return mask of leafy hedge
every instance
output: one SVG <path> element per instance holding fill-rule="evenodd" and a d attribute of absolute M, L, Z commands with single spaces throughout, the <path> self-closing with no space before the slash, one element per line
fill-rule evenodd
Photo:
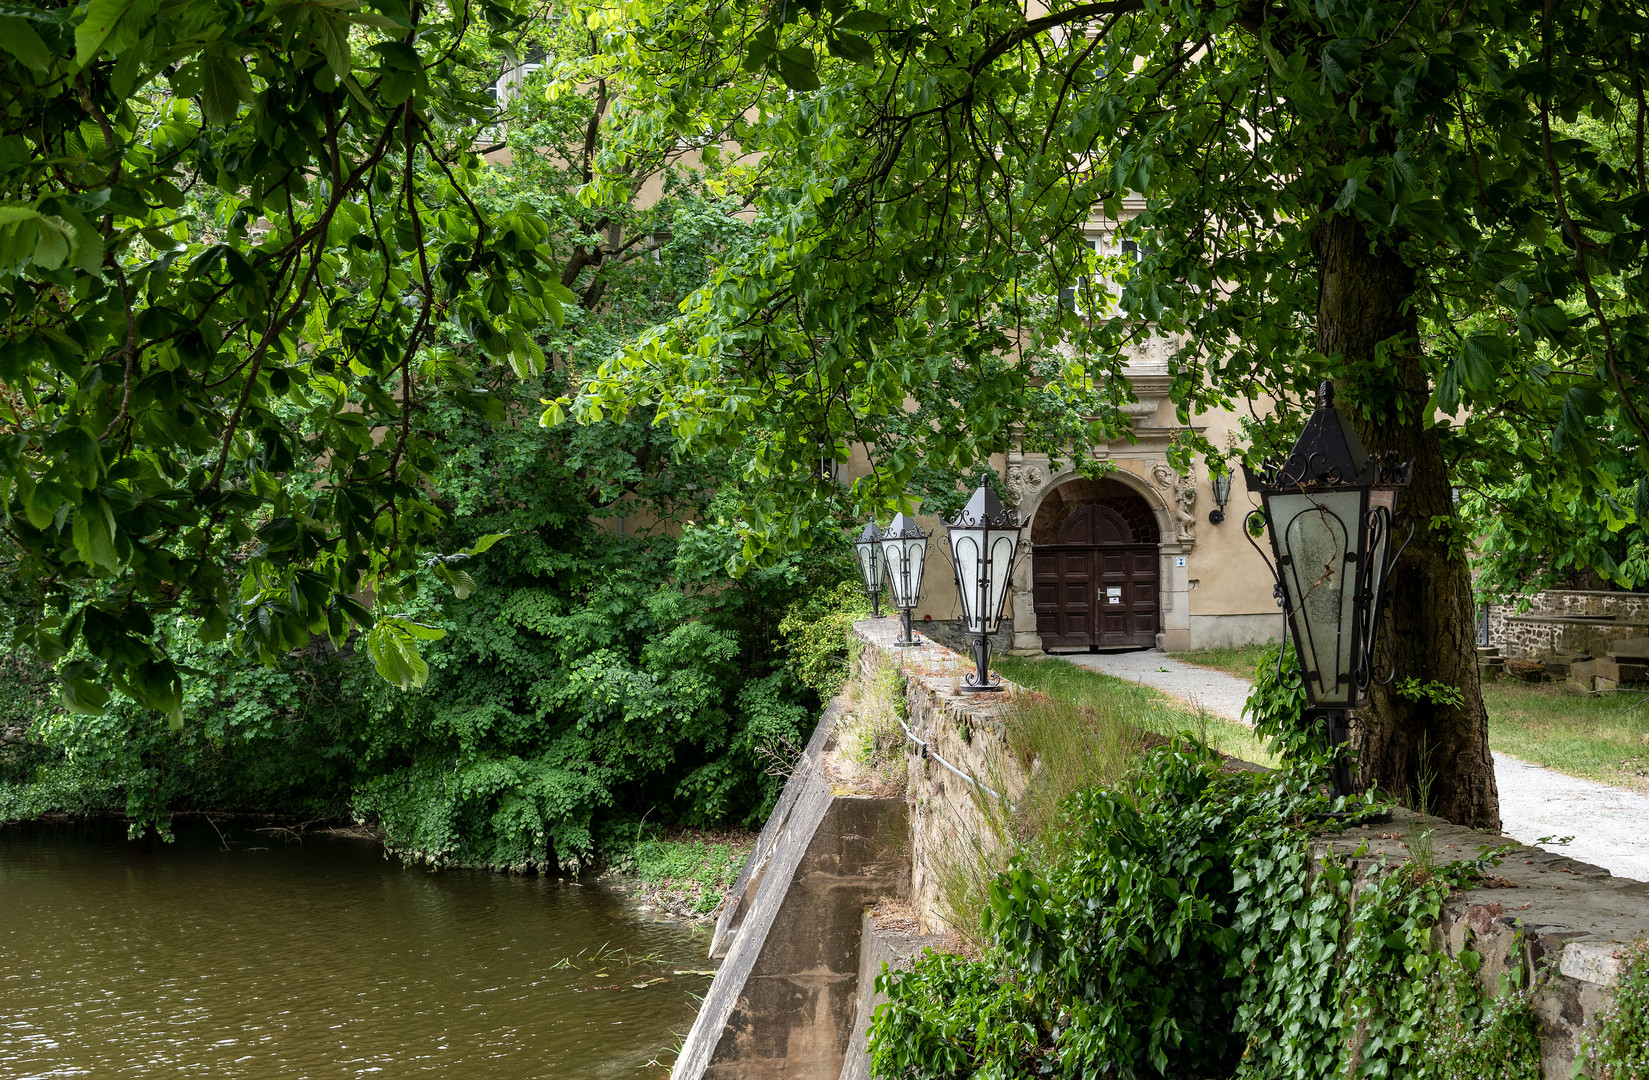
<path fill-rule="evenodd" d="M 1311 869 L 1309 836 L 1329 807 L 1309 770 L 1297 769 L 1267 777 L 1223 773 L 1217 754 L 1181 741 L 1150 753 L 1131 790 L 1098 788 L 1072 798 L 1067 831 L 1046 849 L 1058 854 L 1043 868 L 1021 854 L 993 885 L 984 927 L 991 946 L 980 960 L 930 955 L 907 972 L 882 975 L 877 985 L 890 999 L 875 1018 L 871 1045 L 874 1075 L 905 1080 L 1030 1077 L 1174 1077 L 1474 1076 L 1488 1045 L 1504 1076 L 1538 1076 L 1538 1050 L 1527 1005 L 1496 1012 L 1431 949 L 1431 933 L 1446 895 L 1488 865 L 1489 856 L 1440 868 L 1411 864 L 1360 881 L 1333 859 Z M 1434 1006 L 1447 989 L 1455 995 L 1455 1010 L 1442 1017 Z M 1446 1027 L 1459 1053 L 1435 1055 Z"/>

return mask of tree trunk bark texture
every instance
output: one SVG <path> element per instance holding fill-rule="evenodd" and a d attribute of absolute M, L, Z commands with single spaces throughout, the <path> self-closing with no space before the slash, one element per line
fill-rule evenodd
<path fill-rule="evenodd" d="M 1361 711 L 1354 736 L 1363 786 L 1379 786 L 1408 804 L 1462 825 L 1499 830 L 1498 790 L 1488 743 L 1487 718 L 1476 661 L 1475 612 L 1466 553 L 1447 527 L 1433 528 L 1431 522 L 1453 523 L 1452 489 L 1436 429 L 1424 426 L 1431 387 L 1418 355 L 1418 319 L 1403 307 L 1417 285 L 1414 272 L 1390 244 L 1372 242 L 1360 223 L 1350 216 L 1338 216 L 1320 225 L 1312 236 L 1321 274 L 1316 327 L 1319 350 L 1326 355 L 1342 354 L 1351 372 L 1342 401 L 1369 450 L 1413 462 L 1412 484 L 1398 495 L 1399 526 L 1392 543 L 1400 543 L 1414 521 L 1414 537 L 1391 573 L 1383 619 L 1379 625 L 1370 707 Z M 1458 705 L 1401 694 L 1397 685 L 1406 680 L 1459 691 Z M 1395 338 L 1379 358 L 1375 346 Z M 1392 682 L 1377 681 L 1393 672 Z"/>

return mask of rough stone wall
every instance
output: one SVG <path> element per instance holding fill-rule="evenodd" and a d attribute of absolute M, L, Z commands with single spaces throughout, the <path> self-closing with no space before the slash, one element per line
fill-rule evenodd
<path fill-rule="evenodd" d="M 950 929 L 946 891 L 953 888 L 959 869 L 989 865 L 1004 854 L 998 826 L 1011 802 L 1023 792 L 1028 776 L 1027 765 L 1016 758 L 1009 744 L 1005 717 L 1008 693 L 968 693 L 961 690 L 973 662 L 936 643 L 908 649 L 892 647 L 899 633 L 896 619 L 859 621 L 853 629 L 867 646 L 861 653 L 862 672 L 868 674 L 888 662 L 905 671 L 909 729 L 926 745 L 925 751 L 912 742 L 907 795 L 911 827 L 912 901 L 922 933 L 942 933 Z M 973 779 L 960 777 L 943 763 Z"/>
<path fill-rule="evenodd" d="M 1519 613 L 1513 606 L 1491 605 L 1489 613 L 1489 644 L 1500 647 L 1504 656 L 1516 658 L 1537 658 L 1565 654 L 1604 655 L 1612 641 L 1644 635 L 1649 628 L 1649 594 L 1586 590 L 1550 590 L 1528 597 L 1529 609 Z"/>
<path fill-rule="evenodd" d="M 1438 819 L 1396 811 L 1394 824 L 1357 829 L 1320 841 L 1316 858 L 1332 857 L 1365 874 L 1382 872 L 1411 858 L 1417 838 L 1425 831 L 1440 863 L 1473 856 L 1486 847 L 1508 846 L 1509 852 L 1485 883 L 1448 898 L 1433 937 L 1438 947 L 1452 957 L 1470 949 L 1484 958 L 1477 979 L 1491 994 L 1497 991 L 1500 976 L 1517 966 L 1540 973 L 1541 984 L 1533 1005 L 1541 1026 L 1542 1077 L 1552 1080 L 1567 1080 L 1584 1030 L 1608 1008 L 1623 946 L 1649 932 L 1649 884 L 1612 875 L 1601 868 L 1538 849 L 1522 847 L 1507 838 L 1450 825 Z"/>

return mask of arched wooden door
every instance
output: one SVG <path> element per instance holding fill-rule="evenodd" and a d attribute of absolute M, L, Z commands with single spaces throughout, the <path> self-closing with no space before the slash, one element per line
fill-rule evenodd
<path fill-rule="evenodd" d="M 1054 542 L 1033 545 L 1033 595 L 1039 635 L 1046 651 L 1071 651 L 1154 646 L 1160 626 L 1158 575 L 1159 555 L 1154 521 L 1143 499 L 1131 494 L 1075 506 L 1059 520 Z"/>

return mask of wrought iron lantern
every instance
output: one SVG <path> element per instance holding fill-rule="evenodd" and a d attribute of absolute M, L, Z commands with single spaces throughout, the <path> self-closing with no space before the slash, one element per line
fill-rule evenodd
<path fill-rule="evenodd" d="M 1232 481 L 1232 475 L 1228 467 L 1212 474 L 1210 478 L 1212 493 L 1217 508 L 1209 512 L 1208 519 L 1210 524 L 1218 525 L 1226 518 L 1225 508 L 1229 501 Z"/>
<path fill-rule="evenodd" d="M 920 599 L 927 543 L 931 534 L 922 530 L 901 512 L 896 515 L 880 538 L 883 560 L 886 568 L 891 604 L 901 612 L 904 638 L 896 644 L 905 648 L 922 644 L 913 638 L 911 629 L 912 613 Z"/>
<path fill-rule="evenodd" d="M 870 520 L 855 543 L 857 559 L 866 590 L 872 601 L 874 618 L 882 618 L 879 606 L 879 600 L 883 584 L 884 574 L 883 549 L 881 543 L 881 534 L 874 520 Z"/>
<path fill-rule="evenodd" d="M 974 672 L 966 676 L 962 690 L 970 692 L 1001 691 L 1000 679 L 993 679 L 989 672 L 990 638 L 999 628 L 1014 561 L 1018 552 L 1022 527 L 1015 512 L 1002 506 L 996 494 L 982 483 L 956 518 L 946 523 L 964 631 L 973 637 Z"/>
<path fill-rule="evenodd" d="M 1249 513 L 1247 521 L 1268 524 L 1274 557 L 1275 595 L 1284 609 L 1308 703 L 1307 721 L 1325 724 L 1331 747 L 1343 746 L 1349 733 L 1348 710 L 1364 705 L 1371 682 L 1376 634 L 1389 571 L 1408 542 L 1391 551 L 1396 491 L 1409 483 L 1411 464 L 1371 456 L 1333 403 L 1333 385 L 1326 381 L 1320 386 L 1318 404 L 1288 458 L 1280 464 L 1265 462 L 1260 473 L 1245 467 L 1247 487 L 1262 498 L 1262 508 Z M 1342 759 L 1333 772 L 1336 795 L 1356 792 L 1349 768 Z M 1257 528 L 1249 528 L 1250 544 Z"/>

